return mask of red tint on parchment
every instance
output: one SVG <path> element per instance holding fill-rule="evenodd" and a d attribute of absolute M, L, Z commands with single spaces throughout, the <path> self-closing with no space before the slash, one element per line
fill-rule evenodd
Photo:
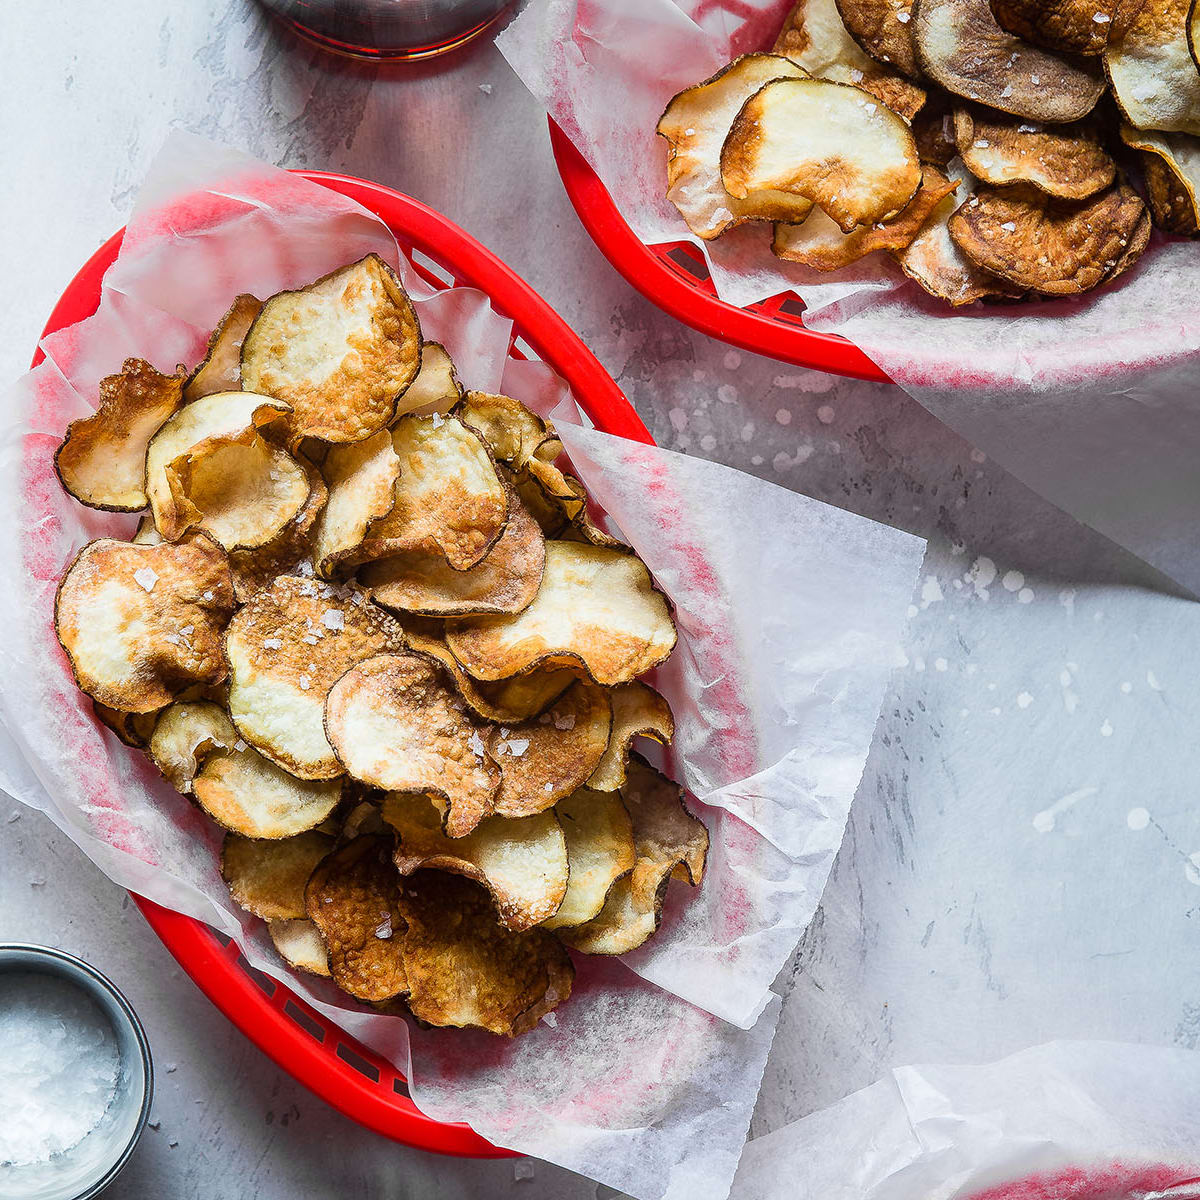
<path fill-rule="evenodd" d="M 1029 1176 L 963 1196 L 961 1200 L 1198 1200 L 1200 1196 L 1200 1165 L 1133 1164 L 1115 1161 L 1101 1166 L 1069 1167 Z"/>

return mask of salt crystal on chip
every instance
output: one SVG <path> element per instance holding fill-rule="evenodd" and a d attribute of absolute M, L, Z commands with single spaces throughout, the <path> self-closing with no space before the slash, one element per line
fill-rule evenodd
<path fill-rule="evenodd" d="M 137 568 L 133 575 L 134 580 L 148 593 L 152 592 L 159 578 L 156 572 L 148 566 Z"/>

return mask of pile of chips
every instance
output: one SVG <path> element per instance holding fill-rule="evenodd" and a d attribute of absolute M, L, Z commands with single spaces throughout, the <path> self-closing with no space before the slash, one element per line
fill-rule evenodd
<path fill-rule="evenodd" d="M 878 252 L 887 252 L 930 294 L 952 304 L 1078 294 L 1114 280 L 1138 260 L 1153 228 L 1192 238 L 1200 233 L 1200 0 L 799 0 L 769 53 L 747 54 L 671 100 L 656 128 L 668 144 L 668 195 L 694 234 L 709 240 L 746 221 L 773 222 L 772 250 L 779 258 L 827 272 Z M 1132 186 L 1126 167 L 1141 175 L 1146 199 Z"/>
<path fill-rule="evenodd" d="M 197 368 L 168 375 L 135 358 L 102 382 L 97 412 L 70 425 L 55 460 L 64 488 L 88 507 L 145 514 L 131 543 L 106 537 L 82 548 L 56 594 L 55 627 L 77 681 L 100 717 L 126 744 L 143 749 L 166 779 L 226 830 L 220 868 L 237 904 L 267 921 L 277 949 L 292 966 L 330 977 L 347 993 L 371 1005 L 402 1006 L 428 1025 L 474 1026 L 509 1036 L 526 1031 L 570 994 L 574 972 L 566 947 L 592 954 L 624 954 L 656 933 L 671 875 L 700 884 L 709 835 L 684 804 L 682 790 L 631 749 L 638 735 L 669 742 L 674 722 L 666 700 L 638 677 L 667 659 L 677 640 L 670 607 L 637 554 L 591 519 L 582 483 L 555 465 L 563 449 L 550 423 L 509 397 L 463 391 L 444 347 L 423 340 L 412 304 L 391 269 L 373 254 L 293 293 L 235 299 Z"/>

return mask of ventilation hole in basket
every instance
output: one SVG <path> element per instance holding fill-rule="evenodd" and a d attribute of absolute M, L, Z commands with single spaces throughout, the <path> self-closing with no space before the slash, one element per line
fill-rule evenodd
<path fill-rule="evenodd" d="M 698 259 L 694 257 L 690 247 L 684 246 L 677 246 L 668 252 L 667 257 L 676 268 L 678 272 L 698 281 L 705 281 L 710 277 L 707 264 L 702 258 Z"/>
<path fill-rule="evenodd" d="M 395 1093 L 406 1098 L 411 1099 L 411 1094 L 406 1080 L 398 1075 L 393 1080 L 392 1088 Z"/>
<path fill-rule="evenodd" d="M 790 297 L 782 302 L 777 310 L 779 315 L 790 318 L 796 323 L 801 323 L 805 307 L 802 301 L 795 297 Z"/>
<path fill-rule="evenodd" d="M 226 948 L 232 943 L 232 938 L 212 928 L 210 931 L 212 935 L 221 945 L 221 946 Z"/>
<path fill-rule="evenodd" d="M 513 347 L 524 359 L 537 361 L 541 361 L 540 357 L 532 347 L 527 343 L 523 337 L 517 336 L 513 341 Z"/>
<path fill-rule="evenodd" d="M 276 981 L 252 966 L 244 956 L 239 954 L 236 961 L 239 968 L 248 975 L 264 994 L 271 998 L 277 989 Z"/>
<path fill-rule="evenodd" d="M 336 1048 L 336 1052 L 339 1057 L 355 1070 L 375 1083 L 379 1083 L 380 1075 L 380 1070 L 344 1043 L 339 1043 Z"/>
<path fill-rule="evenodd" d="M 324 1043 L 325 1037 L 325 1028 L 312 1016 L 299 1007 L 294 1001 L 289 999 L 284 1006 L 284 1011 L 292 1020 L 296 1024 L 303 1029 L 319 1043 Z"/>
<path fill-rule="evenodd" d="M 453 275 L 444 267 L 426 254 L 415 247 L 409 251 L 409 256 L 414 265 L 421 267 L 424 271 L 434 276 L 447 286 L 453 286 L 455 282 Z"/>

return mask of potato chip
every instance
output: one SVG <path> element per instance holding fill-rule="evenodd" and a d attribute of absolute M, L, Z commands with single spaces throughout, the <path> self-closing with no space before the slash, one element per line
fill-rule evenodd
<path fill-rule="evenodd" d="M 864 51 L 877 61 L 888 64 L 906 76 L 918 80 L 922 78 L 912 34 L 911 21 L 914 0 L 838 0 L 837 7 L 846 31 Z"/>
<path fill-rule="evenodd" d="M 602 909 L 610 889 L 617 880 L 631 872 L 637 862 L 631 819 L 619 794 L 582 788 L 558 803 L 555 811 L 564 832 L 569 866 L 568 888 L 559 909 L 542 924 L 545 929 L 557 929 L 581 925 L 595 917 Z"/>
<path fill-rule="evenodd" d="M 570 996 L 575 971 L 565 950 L 555 937 L 538 928 L 516 933 L 498 925 L 486 892 L 470 881 L 437 870 L 422 871 L 405 881 L 399 903 L 408 927 L 401 944 L 409 993 L 407 1003 L 414 1016 L 432 1026 L 476 1027 L 510 1037 L 532 1030 L 545 1015 Z"/>
<path fill-rule="evenodd" d="M 326 945 L 330 972 L 336 984 L 355 998 L 371 1003 L 380 1003 L 404 994 L 409 989 L 400 945 L 408 927 L 400 905 L 402 882 L 391 861 L 391 836 L 360 837 L 326 857 L 317 867 L 307 885 L 305 899 L 308 915 Z"/>
<path fill-rule="evenodd" d="M 441 797 L 446 803 L 445 827 L 451 838 L 466 835 L 493 809 L 501 771 L 487 754 L 481 728 L 463 711 L 461 703 L 450 689 L 443 670 L 415 654 L 382 654 L 357 664 L 332 686 L 326 704 L 325 733 L 349 775 L 377 789 Z"/>
<path fill-rule="evenodd" d="M 639 680 L 614 687 L 610 693 L 613 715 L 611 735 L 605 752 L 587 784 L 588 788 L 598 791 L 616 791 L 624 785 L 633 739 L 638 736 L 646 736 L 666 745 L 674 738 L 674 721 L 668 702 L 657 692 Z"/>
<path fill-rule="evenodd" d="M 389 832 L 389 828 L 384 822 L 378 805 L 368 800 L 363 800 L 352 805 L 346 814 L 338 834 L 340 842 L 345 843 L 365 834 L 380 834 Z"/>
<path fill-rule="evenodd" d="M 420 370 L 402 397 L 397 409 L 397 417 L 411 413 L 415 415 L 447 414 L 463 397 L 464 392 L 450 357 L 444 346 L 437 342 L 425 342 L 422 347 Z"/>
<path fill-rule="evenodd" d="M 573 684 L 539 717 L 512 727 L 501 725 L 490 730 L 486 743 L 488 752 L 500 767 L 501 781 L 494 809 L 502 817 L 517 818 L 542 812 L 586 782 L 597 768 L 609 744 L 613 721 L 613 707 L 606 690 L 581 679 Z"/>
<path fill-rule="evenodd" d="M 181 374 L 164 375 L 142 359 L 128 358 L 119 373 L 100 380 L 98 408 L 93 415 L 72 422 L 54 456 L 55 468 L 64 489 L 89 507 L 118 511 L 136 511 L 146 506 L 145 476 L 146 450 L 151 439 L 183 402 L 183 382 Z"/>
<path fill-rule="evenodd" d="M 1103 284 L 1108 285 L 1135 264 L 1148 246 L 1153 224 L 1149 210 L 1145 210 L 1129 237 L 1126 245 L 1113 268 L 1105 279 Z"/>
<path fill-rule="evenodd" d="M 915 143 L 906 121 L 860 88 L 813 79 L 785 79 L 768 83 L 745 103 L 733 123 L 722 150 L 721 163 L 723 185 L 736 197 L 761 188 L 778 188 L 808 197 L 829 214 L 846 233 L 858 225 L 881 221 L 904 208 L 920 186 L 921 172 Z"/>
<path fill-rule="evenodd" d="M 562 829 L 553 811 L 515 819 L 494 816 L 487 818 L 467 836 L 453 839 L 444 834 L 437 809 L 424 797 L 388 793 L 382 805 L 383 819 L 396 830 L 399 839 L 394 854 L 395 867 L 405 876 L 425 867 L 464 875 L 484 885 L 492 894 L 502 925 L 518 932 L 541 923 L 557 911 L 566 892 L 568 880 L 567 848 Z"/>
<path fill-rule="evenodd" d="M 991 9 L 1001 27 L 1021 39 L 1061 53 L 1095 56 L 1102 54 L 1111 38 L 1123 37 L 1145 0 L 990 0 Z"/>
<path fill-rule="evenodd" d="M 332 779 L 344 772 L 324 732 L 325 699 L 335 682 L 354 665 L 377 654 L 401 650 L 405 642 L 399 626 L 358 592 L 339 590 L 312 579 L 284 575 L 240 609 L 229 624 L 224 645 L 230 673 L 229 712 L 242 737 L 291 774 L 306 780 Z"/>
<path fill-rule="evenodd" d="M 944 172 L 958 155 L 958 149 L 955 143 L 953 115 L 948 95 L 938 91 L 912 120 L 911 125 L 920 160 L 924 164 L 935 166 Z"/>
<path fill-rule="evenodd" d="M 1018 185 L 1001 190 L 982 188 L 951 217 L 948 224 L 950 235 L 963 253 L 983 269 L 1017 286 L 1050 295 L 1080 294 L 1096 286 L 1108 276 L 1124 252 L 1146 208 L 1140 198 L 1128 185 L 1120 184 L 1079 205 L 1066 206 L 1033 189 Z"/>
<path fill-rule="evenodd" d="M 620 794 L 631 816 L 637 860 L 631 872 L 614 882 L 598 915 L 587 923 L 561 931 L 558 935 L 572 947 L 584 953 L 612 955 L 625 953 L 644 943 L 658 928 L 667 886 L 672 874 L 680 874 L 696 887 L 703 877 L 709 841 L 705 826 L 686 809 L 680 788 L 635 755 L 630 763 L 627 782 Z"/>
<path fill-rule="evenodd" d="M 315 528 L 314 562 L 321 575 L 330 576 L 337 564 L 360 546 L 373 522 L 389 513 L 394 505 L 396 483 L 400 476 L 400 460 L 394 449 L 391 432 L 385 429 L 360 442 L 331 446 L 322 465 L 322 473 L 328 488 L 328 500 Z"/>
<path fill-rule="evenodd" d="M 847 234 L 821 209 L 817 207 L 801 225 L 775 224 L 772 248 L 777 257 L 821 270 L 834 270 L 850 264 L 871 253 L 883 250 L 901 250 L 909 245 L 942 198 L 954 192 L 956 184 L 935 168 L 925 167 L 918 191 L 901 212 L 888 220 L 872 226 L 861 226 Z"/>
<path fill-rule="evenodd" d="M 357 576 L 376 602 L 394 609 L 435 616 L 454 616 L 519 613 L 532 602 L 540 586 L 545 558 L 545 541 L 540 528 L 516 495 L 510 488 L 508 523 L 498 541 L 479 564 L 465 571 L 456 571 L 439 555 L 411 552 L 369 562 Z"/>
<path fill-rule="evenodd" d="M 641 560 L 632 553 L 575 542 L 548 541 L 541 589 L 531 605 L 517 616 L 474 618 L 453 622 L 447 627 L 446 642 L 455 656 L 471 675 L 480 680 L 500 680 L 538 666 L 581 665 L 598 684 L 609 685 L 629 681 L 663 661 L 673 649 L 677 635 L 668 605 Z"/>
<path fill-rule="evenodd" d="M 1121 136 L 1125 143 L 1140 151 L 1150 207 L 1156 226 L 1168 232 L 1195 237 L 1200 230 L 1200 140 L 1185 134 L 1175 133 L 1162 134 L 1123 126 Z"/>
<path fill-rule="evenodd" d="M 912 24 L 920 63 L 926 74 L 953 94 L 1029 120 L 1061 123 L 1079 120 L 1092 111 L 1105 89 L 1103 75 L 1085 60 L 1068 60 L 1016 38 L 998 25 L 987 0 L 918 0 Z"/>
<path fill-rule="evenodd" d="M 508 495 L 484 440 L 457 419 L 436 414 L 429 417 L 405 416 L 392 429 L 393 444 L 401 465 L 392 510 L 373 524 L 361 546 L 347 561 L 356 563 L 412 551 L 442 555 L 455 570 L 466 570 L 478 564 L 497 542 L 508 520 Z"/>
<path fill-rule="evenodd" d="M 1126 121 L 1137 128 L 1200 135 L 1200 73 L 1189 46 L 1188 20 L 1190 0 L 1146 0 L 1124 37 L 1111 39 L 1104 55 L 1104 66 L 1113 95 Z"/>
<path fill-rule="evenodd" d="M 388 425 L 395 416 L 398 399 L 417 376 L 422 355 L 419 324 L 408 297 L 392 269 L 373 253 L 360 261 L 339 269 L 298 291 L 281 293 L 267 300 L 244 340 L 241 356 L 242 387 L 284 400 L 291 408 L 290 427 L 293 438 L 313 437 L 332 442 L 360 441 Z"/>
<path fill-rule="evenodd" d="M 807 71 L 781 55 L 753 54 L 741 56 L 705 81 L 679 93 L 669 103 L 658 122 L 656 132 L 668 142 L 668 198 L 675 205 L 694 234 L 709 240 L 746 220 L 764 217 L 782 208 L 785 219 L 799 219 L 811 205 L 811 200 L 779 192 L 754 193 L 740 200 L 730 195 L 722 184 L 720 172 L 720 148 L 742 104 L 770 79 L 785 77 L 807 77 Z"/>
<path fill-rule="evenodd" d="M 96 717 L 119 738 L 122 743 L 133 748 L 144 749 L 161 710 L 152 710 L 146 713 L 131 713 L 109 707 L 92 700 L 92 706 Z"/>
<path fill-rule="evenodd" d="M 220 636 L 234 605 L 232 583 L 225 552 L 202 533 L 176 543 L 151 546 L 106 539 L 91 542 L 80 551 L 60 582 L 55 605 L 55 628 L 80 689 L 103 705 L 135 714 L 162 708 L 190 684 L 219 682 L 226 674 Z"/>
<path fill-rule="evenodd" d="M 774 53 L 786 55 L 816 78 L 860 87 L 907 120 L 911 120 L 926 102 L 925 90 L 869 57 L 847 31 L 835 0 L 798 0 L 788 17 L 773 47 Z"/>
<path fill-rule="evenodd" d="M 156 527 L 151 513 L 146 512 L 139 518 L 139 522 L 131 543 L 139 545 L 157 545 L 162 544 L 163 540 Z"/>
<path fill-rule="evenodd" d="M 220 870 L 235 903 L 252 914 L 269 921 L 306 919 L 305 890 L 310 877 L 320 862 L 333 848 L 333 838 L 313 829 L 294 836 L 276 840 L 254 839 L 231 833 L 225 835 L 220 856 Z"/>
<path fill-rule="evenodd" d="M 1000 118 L 996 115 L 962 106 L 955 108 L 954 126 L 957 145 L 965 166 L 982 182 L 995 185 L 1027 183 L 1054 197 L 1082 201 L 1112 184 L 1117 168 L 1092 127 L 1080 124 L 1045 126 Z"/>
<path fill-rule="evenodd" d="M 472 391 L 467 393 L 452 415 L 482 437 L 496 459 L 506 462 L 515 470 L 523 469 L 535 456 L 550 462 L 562 453 L 562 446 L 551 423 L 543 419 L 519 401 L 507 396 Z"/>
<path fill-rule="evenodd" d="M 224 709 L 211 701 L 173 703 L 163 710 L 149 736 L 146 747 L 149 758 L 172 786 L 182 794 L 192 794 L 194 781 L 205 759 L 214 752 L 232 749 L 238 740 L 238 735 Z"/>
<path fill-rule="evenodd" d="M 330 977 L 327 949 L 319 931 L 313 922 L 306 918 L 295 920 L 273 920 L 267 922 L 268 932 L 276 949 L 284 960 L 295 969 L 323 977 Z"/>
<path fill-rule="evenodd" d="M 210 336 L 205 355 L 184 384 L 184 399 L 189 402 L 214 393 L 241 390 L 241 350 L 244 339 L 251 325 L 261 310 L 263 303 L 251 294 L 238 295 Z"/>

